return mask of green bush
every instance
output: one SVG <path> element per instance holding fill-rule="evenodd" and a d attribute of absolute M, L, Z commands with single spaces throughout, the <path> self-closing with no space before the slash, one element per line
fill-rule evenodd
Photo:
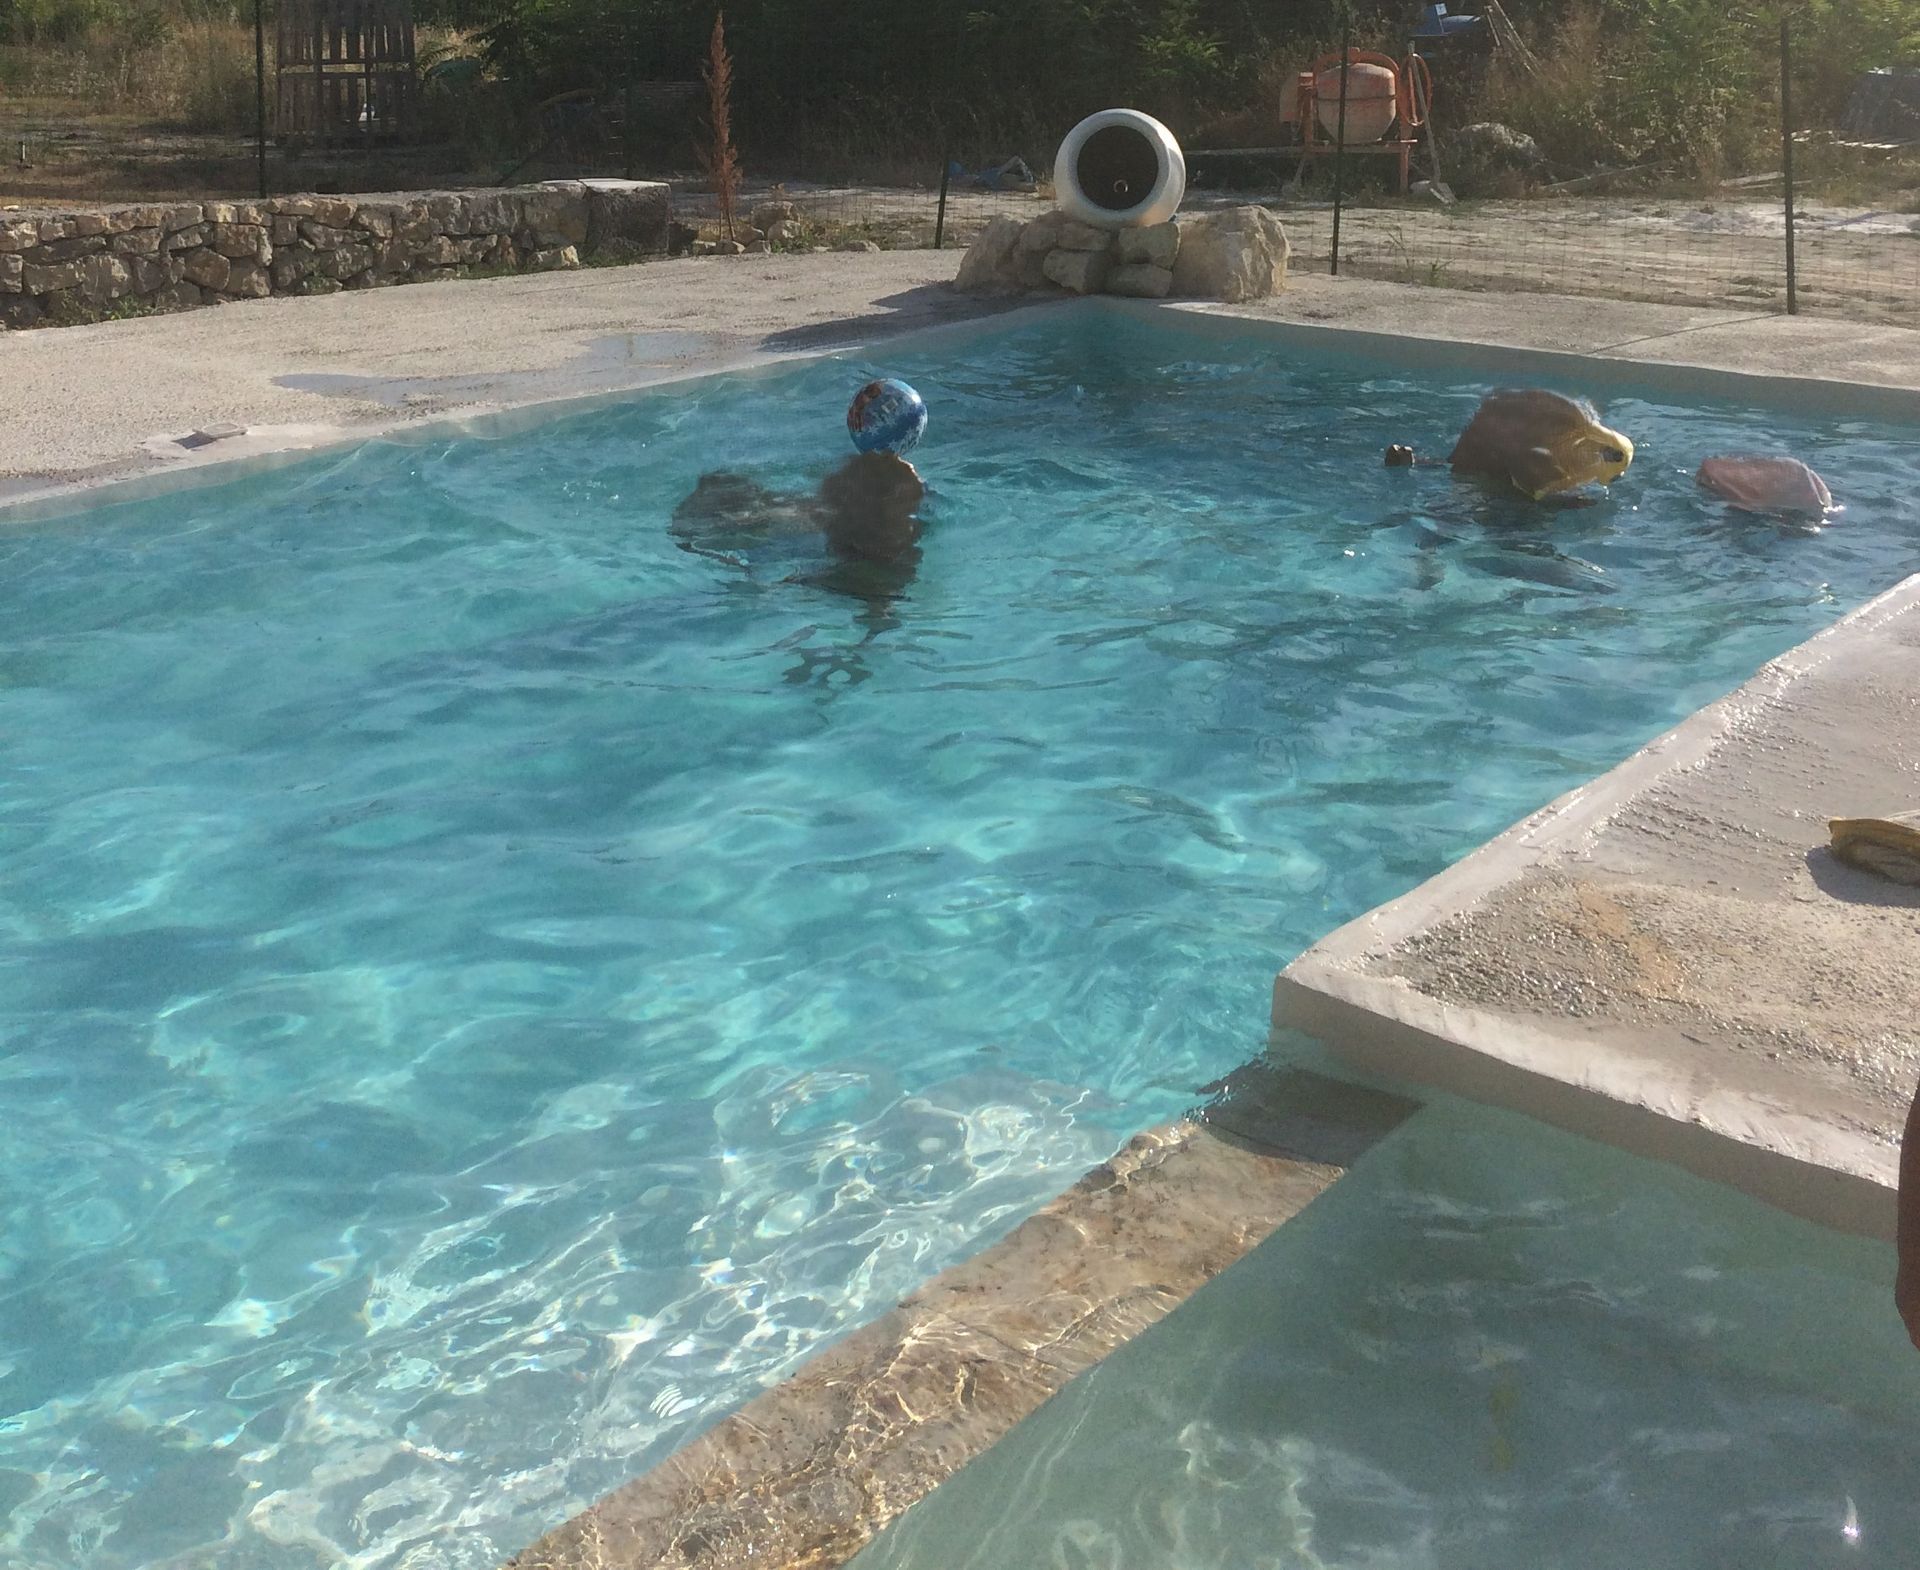
<path fill-rule="evenodd" d="M 1737 10 L 1718 0 L 1571 0 L 1533 18 L 1531 43 L 1542 68 L 1533 75 L 1506 61 L 1499 67 L 1478 110 L 1537 138 L 1550 160 L 1565 170 L 1658 163 L 1691 176 L 1741 172 L 1778 160 L 1780 39 L 1778 15 Z M 1813 0 L 1795 12 L 1792 50 L 1796 123 L 1803 127 L 1829 124 L 1837 116 L 1859 71 L 1871 65 L 1899 63 L 1920 53 L 1920 14 L 1909 0 Z"/>

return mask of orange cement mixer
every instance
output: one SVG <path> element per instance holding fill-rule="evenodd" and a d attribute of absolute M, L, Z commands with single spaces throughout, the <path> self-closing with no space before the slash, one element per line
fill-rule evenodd
<path fill-rule="evenodd" d="M 1431 100 L 1431 79 L 1424 58 L 1412 53 L 1402 62 L 1381 53 L 1355 48 L 1346 53 L 1344 128 L 1344 150 L 1350 153 L 1382 153 L 1397 156 L 1400 190 L 1407 188 L 1411 154 Z M 1296 120 L 1302 156 L 1327 156 L 1341 149 L 1342 137 L 1342 87 L 1341 52 L 1335 51 L 1320 57 L 1298 76 L 1291 120 Z"/>

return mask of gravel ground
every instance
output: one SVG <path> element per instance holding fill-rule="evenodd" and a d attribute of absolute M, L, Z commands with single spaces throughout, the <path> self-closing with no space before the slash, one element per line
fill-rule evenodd
<path fill-rule="evenodd" d="M 1525 200 L 1349 207 L 1342 216 L 1342 269 L 1356 276 L 1474 290 L 1551 292 L 1676 304 L 1728 305 L 1753 310 L 1786 310 L 1784 214 L 1780 200 L 1657 199 L 1633 197 L 1539 197 Z M 1888 210 L 1807 203 L 1797 207 L 1797 306 L 1804 312 L 1920 327 L 1920 215 L 1911 194 L 1894 193 Z M 749 191 L 744 206 L 778 193 L 831 228 L 860 232 L 889 247 L 931 246 L 936 228 L 937 192 L 865 186 L 798 185 Z M 1188 193 L 1187 211 L 1256 200 L 1277 207 L 1301 264 L 1324 266 L 1331 252 L 1332 212 L 1327 202 L 1291 202 L 1254 194 L 1198 190 Z M 1051 205 L 1043 196 L 953 190 L 948 196 L 946 243 L 964 244 L 998 213 L 1034 217 Z M 676 209 L 691 218 L 711 214 L 711 197 L 675 190 Z"/>

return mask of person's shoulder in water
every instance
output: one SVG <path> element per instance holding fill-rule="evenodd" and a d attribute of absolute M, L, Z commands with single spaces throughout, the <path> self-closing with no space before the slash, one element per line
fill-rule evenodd
<path fill-rule="evenodd" d="M 808 498 L 783 495 L 737 473 L 718 471 L 700 476 L 693 490 L 675 506 L 669 529 L 681 549 L 707 554 L 748 550 L 778 536 L 806 533 L 819 526 Z"/>

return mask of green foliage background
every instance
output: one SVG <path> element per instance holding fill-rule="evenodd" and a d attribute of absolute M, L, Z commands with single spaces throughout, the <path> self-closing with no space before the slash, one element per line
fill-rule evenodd
<path fill-rule="evenodd" d="M 1278 91 L 1296 70 L 1340 35 L 1342 0 L 725 0 L 734 58 L 736 137 L 749 165 L 820 153 L 865 156 L 1046 159 L 1062 128 L 1093 109 L 1124 103 L 1158 114 L 1189 140 L 1232 122 L 1238 135 L 1277 129 Z M 1724 0 L 1507 0 L 1507 10 L 1546 64 L 1539 77 L 1496 72 L 1477 103 L 1441 102 L 1442 115 L 1499 118 L 1533 134 L 1561 165 L 1667 159 L 1717 173 L 1761 161 L 1776 138 L 1778 5 Z M 453 29 L 487 64 L 485 120 L 504 143 L 531 129 L 535 104 L 582 87 L 611 95 L 627 80 L 697 80 L 716 0 L 415 0 L 416 19 L 428 28 Z M 0 0 L 0 88 L 21 88 L 22 53 L 89 50 L 105 74 L 133 82 L 169 50 L 179 85 L 163 97 L 209 127 L 246 111 L 240 59 L 215 61 L 214 28 L 235 30 L 219 49 L 235 55 L 252 20 L 250 0 Z M 1794 0 L 1797 97 L 1804 125 L 1831 121 L 1860 68 L 1920 61 L 1920 0 Z M 1421 1 L 1354 0 L 1355 38 L 1400 53 Z"/>
<path fill-rule="evenodd" d="M 949 147 L 982 156 L 1040 152 L 1080 114 L 1118 103 L 1146 108 L 1189 137 L 1213 118 L 1271 105 L 1285 77 L 1340 32 L 1339 0 L 959 0 L 917 7 L 894 0 L 731 0 L 725 8 L 737 66 L 737 116 L 744 153 L 801 145 Z M 1514 122 L 1565 161 L 1679 158 L 1724 169 L 1757 158 L 1776 131 L 1778 8 L 1702 0 L 1509 0 L 1508 11 L 1548 64 L 1541 78 L 1495 77 L 1479 110 Z M 422 0 L 423 9 L 455 22 L 455 6 L 484 5 L 482 44 L 496 70 L 534 96 L 585 86 L 611 87 L 629 69 L 642 79 L 693 78 L 712 5 L 678 0 Z M 1865 66 L 1920 60 L 1920 0 L 1796 0 L 1796 91 L 1810 124 L 1836 114 L 1855 75 Z M 1399 52 L 1420 6 L 1363 0 L 1355 8 L 1356 37 Z"/>

